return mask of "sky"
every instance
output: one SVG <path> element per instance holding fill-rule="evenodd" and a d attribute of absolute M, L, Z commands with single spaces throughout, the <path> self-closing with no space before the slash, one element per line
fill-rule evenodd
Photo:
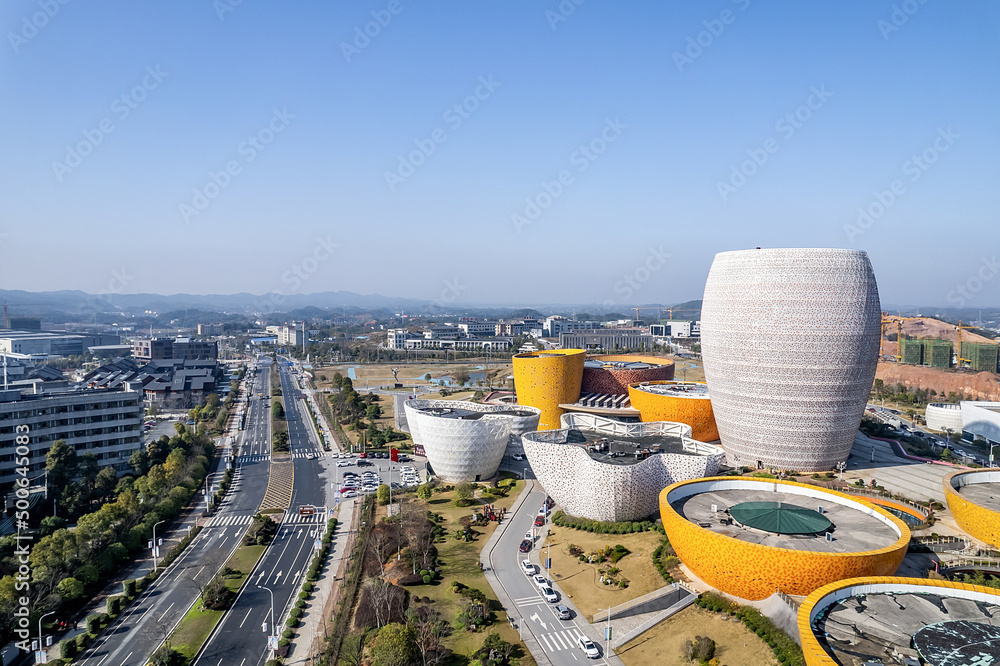
<path fill-rule="evenodd" d="M 0 13 L 0 288 L 125 293 L 307 293 L 342 290 L 469 304 L 596 303 L 612 308 L 699 299 L 715 252 L 756 247 L 846 247 L 869 252 L 884 302 L 981 307 L 1000 305 L 997 181 L 1000 135 L 1000 7 L 990 2 L 922 0 L 631 2 L 588 0 L 485 2 L 394 0 L 289 3 L 204 0 L 162 3 L 7 0 Z"/>

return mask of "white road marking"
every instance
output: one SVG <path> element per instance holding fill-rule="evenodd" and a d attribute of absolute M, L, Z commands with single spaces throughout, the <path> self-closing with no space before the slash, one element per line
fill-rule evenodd
<path fill-rule="evenodd" d="M 248 609 L 247 613 L 243 620 L 239 626 L 241 629 L 243 626 L 253 609 L 252 607 Z"/>
<path fill-rule="evenodd" d="M 168 607 L 160 617 L 158 621 L 162 621 L 163 618 L 167 613 L 173 607 L 174 603 L 171 603 Z"/>
<path fill-rule="evenodd" d="M 126 657 L 124 661 L 122 662 L 121 666 L 125 666 L 125 664 L 126 664 L 133 653 L 134 652 L 130 652 Z"/>

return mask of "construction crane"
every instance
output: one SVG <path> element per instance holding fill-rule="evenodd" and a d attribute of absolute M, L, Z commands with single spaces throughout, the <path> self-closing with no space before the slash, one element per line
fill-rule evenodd
<path fill-rule="evenodd" d="M 963 362 L 972 364 L 970 359 L 962 358 L 962 333 L 963 329 L 968 330 L 973 330 L 975 327 L 965 326 L 963 324 L 961 319 L 956 328 L 956 367 L 963 367 Z"/>
<path fill-rule="evenodd" d="M 883 313 L 881 321 L 880 348 L 880 358 L 882 358 L 884 351 L 885 330 L 886 324 L 896 323 L 897 341 L 897 348 L 896 361 L 901 363 L 902 357 L 902 326 L 904 321 L 924 319 L 921 317 L 903 317 L 901 314 L 894 316 Z"/>

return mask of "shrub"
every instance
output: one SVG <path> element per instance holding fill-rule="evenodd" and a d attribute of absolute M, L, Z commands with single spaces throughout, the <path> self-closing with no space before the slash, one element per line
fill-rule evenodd
<path fill-rule="evenodd" d="M 128 579 L 123 582 L 123 591 L 124 595 L 128 598 L 132 598 L 136 596 L 136 579 Z"/>
<path fill-rule="evenodd" d="M 286 621 L 286 627 L 290 628 L 294 628 L 297 627 L 298 623 L 298 619 L 294 617 L 289 617 Z"/>
<path fill-rule="evenodd" d="M 404 586 L 408 586 L 417 585 L 422 583 L 424 577 L 419 574 L 409 574 L 399 577 L 398 584 Z"/>
<path fill-rule="evenodd" d="M 302 591 L 298 594 L 298 599 L 301 600 L 305 600 L 309 598 L 310 596 L 308 592 Z"/>
<path fill-rule="evenodd" d="M 91 634 L 97 634 L 100 629 L 101 618 L 101 614 L 92 614 L 87 616 L 86 621 L 87 632 Z"/>
<path fill-rule="evenodd" d="M 60 656 L 64 659 L 72 659 L 78 655 L 78 647 L 76 641 L 72 639 L 66 639 L 60 642 Z"/>
<path fill-rule="evenodd" d="M 295 608 L 299 608 L 300 609 L 305 607 L 306 606 L 306 602 L 302 599 L 298 599 L 295 604 Z"/>
<path fill-rule="evenodd" d="M 314 587 L 312 583 L 311 582 L 307 582 L 303 584 L 302 589 L 303 591 L 311 593 Z"/>
<path fill-rule="evenodd" d="M 616 563 L 624 557 L 630 553 L 630 552 L 627 548 L 620 544 L 616 544 L 609 553 L 609 557 L 612 563 Z"/>
<path fill-rule="evenodd" d="M 286 628 L 282 633 L 281 636 L 283 638 L 289 639 L 293 637 L 295 632 L 291 629 Z"/>
<path fill-rule="evenodd" d="M 121 612 L 122 604 L 122 597 L 118 595 L 113 595 L 106 598 L 106 609 L 108 614 L 112 616 L 116 616 Z"/>
<path fill-rule="evenodd" d="M 421 578 L 423 579 L 422 580 L 423 584 L 428 585 L 432 583 L 433 579 L 430 575 L 426 575 Z"/>
<path fill-rule="evenodd" d="M 303 611 L 299 608 L 293 608 L 290 612 L 290 617 L 293 618 L 297 618 L 301 617 Z"/>

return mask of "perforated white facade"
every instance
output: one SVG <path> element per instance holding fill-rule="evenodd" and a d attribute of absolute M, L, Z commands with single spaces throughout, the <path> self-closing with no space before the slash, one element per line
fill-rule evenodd
<path fill-rule="evenodd" d="M 603 521 L 635 521 L 647 518 L 657 513 L 659 492 L 672 483 L 715 475 L 725 457 L 722 448 L 691 439 L 691 427 L 683 423 L 663 422 L 626 423 L 591 414 L 569 413 L 561 416 L 561 429 L 526 433 L 522 439 L 526 455 L 536 477 L 546 491 L 563 510 L 573 516 Z M 576 429 L 611 439 L 618 437 L 675 437 L 681 440 L 684 453 L 663 453 L 651 456 L 634 464 L 616 464 L 594 460 L 581 445 L 567 442 L 569 431 Z"/>
<path fill-rule="evenodd" d="M 451 483 L 486 480 L 495 476 L 505 451 L 521 453 L 521 434 L 537 429 L 541 410 L 526 406 L 489 405 L 460 401 L 412 399 L 403 404 L 413 442 L 423 446 L 434 474 L 444 481 Z"/>
<path fill-rule="evenodd" d="M 765 466 L 804 471 L 831 470 L 848 456 L 873 383 L 879 349 L 881 310 L 875 276 L 866 252 L 840 249 L 760 249 L 717 253 L 707 280 L 702 308 L 702 353 L 707 383 L 721 439 L 731 465 Z"/>

